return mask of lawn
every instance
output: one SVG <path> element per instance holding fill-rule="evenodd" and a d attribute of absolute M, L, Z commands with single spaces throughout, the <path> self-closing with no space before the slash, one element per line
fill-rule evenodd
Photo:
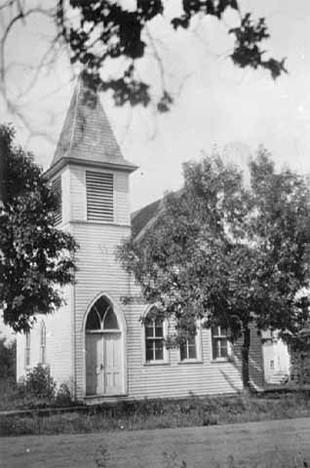
<path fill-rule="evenodd" d="M 49 414 L 40 414 L 34 409 L 31 414 L 14 416 L 0 416 L 0 436 L 51 434 L 66 434 L 131 430 L 206 426 L 292 418 L 310 416 L 310 405 L 309 392 L 296 392 L 284 394 L 240 395 L 225 397 L 221 396 L 200 398 L 193 396 L 183 400 L 146 400 L 129 402 L 125 401 L 112 405 L 105 404 L 100 406 L 86 408 L 82 411 L 71 409 L 69 413 Z"/>
<path fill-rule="evenodd" d="M 13 468 L 123 468 L 270 468 L 308 468 L 310 457 L 310 419 L 305 417 L 296 419 L 192 428 L 183 428 L 152 430 L 107 432 L 88 434 L 69 434 L 45 436 L 32 436 L 0 438 L 0 450 L 3 466 Z"/>

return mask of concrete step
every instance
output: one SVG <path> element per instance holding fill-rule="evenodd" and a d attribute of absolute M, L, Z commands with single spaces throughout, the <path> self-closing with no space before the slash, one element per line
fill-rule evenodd
<path fill-rule="evenodd" d="M 280 385 L 284 383 L 288 380 L 288 374 L 281 372 L 279 372 L 272 375 L 271 375 L 267 378 L 267 382 L 270 384 L 276 385 Z"/>

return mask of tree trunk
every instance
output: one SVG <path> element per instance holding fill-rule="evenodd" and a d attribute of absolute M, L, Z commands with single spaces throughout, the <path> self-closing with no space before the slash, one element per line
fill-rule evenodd
<path fill-rule="evenodd" d="M 250 330 L 248 326 L 249 325 L 244 325 L 243 330 L 243 342 L 241 351 L 242 357 L 242 377 L 243 385 L 245 390 L 250 390 L 250 379 L 249 362 L 250 340 Z"/>
<path fill-rule="evenodd" d="M 0 132 L 0 209 L 4 206 L 6 199 L 5 179 L 6 179 L 5 175 L 6 171 L 6 159 L 7 145 L 3 135 L 2 136 Z"/>

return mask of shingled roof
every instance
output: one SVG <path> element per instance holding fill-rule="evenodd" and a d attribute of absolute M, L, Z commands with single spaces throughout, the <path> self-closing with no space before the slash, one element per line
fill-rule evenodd
<path fill-rule="evenodd" d="M 156 221 L 158 215 L 161 211 L 163 202 L 163 199 L 160 199 L 136 211 L 131 214 L 131 221 L 132 233 L 135 239 L 137 239 L 142 236 L 145 231 Z"/>
<path fill-rule="evenodd" d="M 123 157 L 103 108 L 100 102 L 99 95 L 91 87 L 88 83 L 86 75 L 82 73 L 77 82 L 59 139 L 49 172 L 53 169 L 58 169 L 63 162 L 87 163 L 99 165 L 106 167 L 116 168 L 130 172 L 134 171 L 137 167 L 126 160 Z"/>

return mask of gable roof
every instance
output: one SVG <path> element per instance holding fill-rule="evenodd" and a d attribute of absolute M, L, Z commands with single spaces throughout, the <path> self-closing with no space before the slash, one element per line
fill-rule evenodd
<path fill-rule="evenodd" d="M 58 170 L 63 163 L 70 162 L 74 162 L 78 164 L 86 164 L 103 166 L 109 168 L 115 168 L 129 172 L 132 172 L 138 167 L 125 160 L 122 155 L 104 110 L 100 102 L 99 95 L 92 88 L 86 74 L 82 72 L 77 81 L 56 149 L 51 166 L 48 172 Z"/>
<path fill-rule="evenodd" d="M 134 239 L 138 240 L 143 237 L 147 230 L 154 226 L 160 215 L 164 212 L 165 208 L 165 195 L 164 197 L 155 201 L 136 211 L 131 214 L 131 220 L 132 234 Z M 178 199 L 181 197 L 184 192 L 183 188 L 173 192 L 169 192 L 172 194 Z"/>
<path fill-rule="evenodd" d="M 135 239 L 140 238 L 144 233 L 156 220 L 158 215 L 161 210 L 163 203 L 163 199 L 160 199 L 136 211 L 131 214 L 131 221 L 132 233 Z"/>

